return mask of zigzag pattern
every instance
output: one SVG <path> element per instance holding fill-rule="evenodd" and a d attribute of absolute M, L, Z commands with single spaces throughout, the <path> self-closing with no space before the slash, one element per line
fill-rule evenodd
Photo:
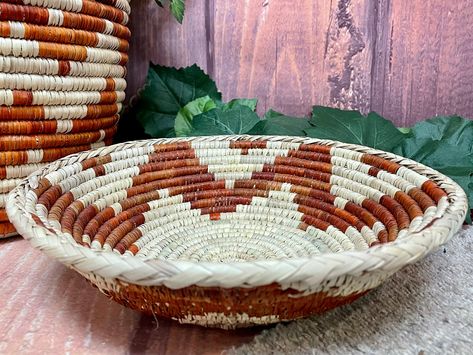
<path fill-rule="evenodd" d="M 7 212 L 20 233 L 36 247 L 50 256 L 79 271 L 103 289 L 112 289 L 122 282 L 145 286 L 156 286 L 163 285 L 172 289 L 179 289 L 195 285 L 203 287 L 255 287 L 277 283 L 282 289 L 293 288 L 307 294 L 324 291 L 336 296 L 343 296 L 361 292 L 375 287 L 400 268 L 421 258 L 447 241 L 458 231 L 465 217 L 467 206 L 466 195 L 452 180 L 418 163 L 387 153 L 360 146 L 306 138 L 236 136 L 177 139 L 161 139 L 127 143 L 77 154 L 61 159 L 41 169 L 14 190 L 7 204 Z M 80 171 L 100 171 L 90 163 L 98 158 L 108 172 L 107 176 L 113 176 L 114 161 L 140 161 L 142 167 L 150 160 L 138 158 L 144 156 L 162 156 L 170 145 L 188 144 L 197 151 L 207 146 L 230 145 L 238 142 L 248 144 L 265 144 L 281 150 L 288 146 L 290 151 L 296 151 L 302 145 L 315 145 L 328 148 L 332 152 L 339 152 L 360 159 L 366 154 L 404 167 L 416 175 L 404 174 L 412 177 L 411 181 L 424 187 L 434 200 L 437 189 L 425 188 L 425 181 L 435 182 L 438 189 L 444 191 L 445 197 L 438 195 L 435 212 L 426 217 L 429 207 L 425 207 L 423 216 L 415 228 L 400 229 L 392 242 L 382 241 L 360 249 L 354 248 L 337 253 L 328 251 L 314 255 L 265 260 L 257 259 L 235 262 L 198 261 L 160 258 L 152 259 L 139 255 L 140 251 L 130 247 L 125 255 L 107 250 L 114 249 L 111 245 L 106 249 L 99 239 L 97 250 L 89 247 L 87 238 L 78 240 L 65 219 L 54 220 L 49 212 L 53 209 L 41 198 L 48 189 L 58 186 L 70 176 L 79 181 Z M 85 205 L 98 207 L 102 203 L 82 200 Z M 217 222 L 227 212 L 212 212 Z M 72 185 L 63 184 L 64 193 L 73 191 Z M 128 163 L 122 163 L 117 170 L 123 172 Z M 102 210 L 113 205 L 112 199 L 103 206 Z"/>

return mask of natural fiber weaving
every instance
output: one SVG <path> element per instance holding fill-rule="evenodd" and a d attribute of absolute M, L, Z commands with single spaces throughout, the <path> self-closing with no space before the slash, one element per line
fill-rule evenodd
<path fill-rule="evenodd" d="M 0 151 L 0 169 L 6 166 L 6 170 L 10 166 L 46 162 L 50 162 L 58 159 L 66 155 L 101 147 L 105 145 L 109 145 L 111 142 L 110 138 L 101 142 L 83 145 L 77 145 L 70 147 L 66 147 L 45 149 L 41 149 L 21 151 Z M 6 180 L 0 180 L 0 186 L 8 181 Z"/>
<path fill-rule="evenodd" d="M 96 63 L 103 63 L 125 65 L 129 59 L 126 54 L 111 50 L 105 49 L 99 49 L 81 46 L 32 41 L 6 38 L 0 38 L 0 54 L 4 56 L 14 56 L 26 58 L 35 58 L 37 57 L 61 60 L 66 60 Z"/>
<path fill-rule="evenodd" d="M 38 90 L 61 91 L 124 91 L 126 87 L 126 81 L 121 78 L 87 78 L 73 77 L 51 76 L 36 75 L 8 74 L 0 73 L 0 89 L 23 90 Z"/>
<path fill-rule="evenodd" d="M 65 10 L 65 11 L 85 14 L 100 18 L 104 18 L 113 22 L 124 24 L 128 23 L 129 19 L 128 14 L 130 10 L 128 6 L 128 13 L 111 6 L 104 5 L 90 0 L 77 0 L 71 1 L 55 0 L 20 0 L 22 1 L 14 0 L 4 0 L 4 2 L 16 4 L 21 3 L 25 5 L 30 5 L 44 7 L 51 9 Z"/>
<path fill-rule="evenodd" d="M 97 131 L 72 134 L 33 135 L 25 136 L 27 135 L 12 136 L 8 135 L 0 136 L 0 151 L 33 149 L 48 148 L 60 148 L 95 143 L 103 141 L 112 137 L 116 131 L 116 126 Z"/>
<path fill-rule="evenodd" d="M 125 52 L 129 49 L 129 45 L 128 41 L 115 37 L 100 33 L 69 29 L 65 28 L 31 25 L 26 23 L 16 22 L 0 22 L 0 36 L 5 37 L 40 41 L 44 42 L 63 43 L 91 47 L 118 50 L 121 52 Z"/>
<path fill-rule="evenodd" d="M 81 62 L 73 61 L 49 59 L 36 58 L 8 57 L 0 56 L 0 71 L 6 73 L 19 73 L 30 74 L 72 76 L 88 77 L 123 78 L 126 74 L 126 68 L 119 65 Z"/>
<path fill-rule="evenodd" d="M 131 8 L 127 0 L 92 1 L 88 0 L 7 0 L 0 2 L 0 208 L 4 203 L 4 199 L 20 178 L 28 175 L 45 163 L 79 151 L 100 147 L 111 142 L 125 96 L 127 52 L 129 47 L 130 32 L 126 26 Z M 1 225 L 0 237 L 12 234 L 12 225 Z"/>
<path fill-rule="evenodd" d="M 29 121 L 36 120 L 63 120 L 86 119 L 93 119 L 112 116 L 119 113 L 122 107 L 121 103 L 116 104 L 106 105 L 91 105 L 69 106 L 65 107 L 61 106 L 42 106 L 20 107 L 0 107 L 0 116 L 5 120 L 25 120 Z"/>
<path fill-rule="evenodd" d="M 132 36 L 129 30 L 126 26 L 98 17 L 64 11 L 32 6 L 26 6 L 9 4 L 4 1 L 0 5 L 0 21 L 17 21 L 44 26 L 55 26 L 101 33 L 128 40 Z"/>
<path fill-rule="evenodd" d="M 0 179 L 0 193 L 7 193 L 13 189 L 15 187 L 21 182 L 21 178 L 2 179 L 4 178 Z M 4 167 L 0 167 L 0 172 L 1 176 L 6 176 L 6 170 Z"/>
<path fill-rule="evenodd" d="M 27 106 L 32 105 L 39 106 L 48 105 L 46 106 L 69 105 L 87 105 L 100 104 L 105 105 L 123 101 L 125 97 L 125 92 L 66 92 L 44 91 L 31 91 L 9 90 L 0 90 L 0 105 L 5 106 Z"/>
<path fill-rule="evenodd" d="M 135 309 L 189 323 L 228 328 L 283 321 L 321 312 L 351 301 L 366 293 L 402 267 L 417 260 L 447 241 L 461 226 L 467 211 L 466 195 L 451 179 L 413 161 L 365 147 L 306 138 L 229 136 L 180 139 L 163 139 L 128 143 L 77 154 L 57 161 L 34 173 L 13 192 L 7 204 L 7 211 L 22 235 L 45 252 L 77 270 L 113 299 Z"/>
<path fill-rule="evenodd" d="M 118 121 L 119 117 L 116 115 L 114 116 L 95 119 L 71 120 L 65 120 L 31 121 L 27 122 L 23 121 L 12 121 L 0 122 L 0 131 L 6 135 L 30 134 L 59 133 L 75 133 L 91 131 L 95 131 L 101 129 L 108 128 L 115 125 Z"/>
<path fill-rule="evenodd" d="M 386 354 L 393 355 L 418 354 L 470 354 L 473 344 L 473 312 L 473 298 L 469 297 L 473 283 L 473 247 L 473 227 L 467 227 L 439 250 L 415 265 L 411 265 L 404 268 L 367 296 L 351 305 L 337 309 L 320 316 L 303 319 L 287 324 L 283 324 L 264 330 L 252 340 L 236 349 L 228 349 L 222 352 L 228 355 L 252 355 L 271 354 L 275 355 L 296 354 L 338 355 Z M 162 335 L 162 322 L 159 322 L 159 329 L 153 330 L 153 334 Z M 160 340 L 150 340 L 159 345 Z"/>

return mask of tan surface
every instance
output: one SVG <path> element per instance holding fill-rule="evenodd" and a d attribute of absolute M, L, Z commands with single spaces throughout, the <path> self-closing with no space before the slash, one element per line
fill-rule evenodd
<path fill-rule="evenodd" d="M 250 341 L 262 329 L 243 330 L 230 332 L 183 325 L 171 321 L 159 320 L 158 325 L 152 317 L 146 317 L 110 301 L 96 289 L 89 285 L 81 276 L 35 250 L 24 240 L 19 237 L 0 241 L 0 275 L 2 286 L 0 290 L 0 354 L 62 354 L 68 352 L 74 354 L 101 354 L 105 353 L 118 354 L 132 353 L 140 354 L 148 352 L 158 354 L 219 354 L 224 350 Z"/>

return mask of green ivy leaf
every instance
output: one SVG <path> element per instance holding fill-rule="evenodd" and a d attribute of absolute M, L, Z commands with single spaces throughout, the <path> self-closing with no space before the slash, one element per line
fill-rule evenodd
<path fill-rule="evenodd" d="M 399 127 L 398 130 L 404 134 L 411 134 L 412 129 L 409 127 Z"/>
<path fill-rule="evenodd" d="M 138 112 L 137 119 L 141 124 L 143 128 L 145 133 L 151 137 L 155 138 L 168 137 L 175 137 L 174 128 L 174 122 L 175 116 L 157 112 L 145 109 L 140 107 Z"/>
<path fill-rule="evenodd" d="M 219 108 L 206 112 L 194 117 L 192 122 L 193 128 L 191 135 L 197 136 L 208 135 L 221 135 L 244 134 L 248 133 L 260 120 L 257 114 L 251 110 L 248 106 L 237 105 L 233 108 L 225 111 Z"/>
<path fill-rule="evenodd" d="M 136 106 L 137 118 L 142 125 L 146 133 L 153 137 L 167 137 L 173 135 L 174 123 L 176 116 L 181 109 L 190 102 L 200 97 L 208 96 L 215 101 L 221 100 L 221 93 L 219 93 L 215 84 L 197 65 L 179 69 L 166 67 L 158 65 L 150 65 L 145 86 L 141 92 Z"/>
<path fill-rule="evenodd" d="M 222 96 L 218 90 L 214 81 L 198 66 L 195 64 L 192 66 L 178 69 L 171 67 L 167 67 L 159 65 L 151 65 L 150 68 L 157 76 L 153 78 L 156 86 L 155 94 L 164 95 L 162 100 L 182 106 L 199 97 L 208 96 L 214 100 L 221 100 Z"/>
<path fill-rule="evenodd" d="M 329 139 L 355 144 L 369 146 L 377 149 L 389 151 L 401 143 L 406 136 L 396 128 L 391 121 L 385 119 L 373 112 L 366 117 L 362 115 L 359 111 L 348 111 L 325 107 L 318 106 L 314 106 L 312 118 L 310 122 L 315 127 L 304 130 L 308 136 L 316 138 Z"/>
<path fill-rule="evenodd" d="M 271 110 L 269 110 L 265 115 L 263 120 L 257 123 L 253 129 L 251 130 L 250 134 L 261 135 L 276 135 L 299 136 L 305 136 L 304 130 L 310 128 L 309 120 L 306 118 L 295 117 L 287 116 L 281 113 Z"/>
<path fill-rule="evenodd" d="M 190 102 L 179 111 L 176 117 L 174 127 L 175 133 L 177 137 L 189 136 L 192 131 L 192 123 L 194 116 L 207 112 L 217 107 L 214 101 L 208 96 L 204 96 Z"/>
<path fill-rule="evenodd" d="M 381 150 L 390 151 L 396 147 L 406 138 L 406 134 L 397 129 L 392 122 L 382 117 L 374 112 L 370 112 L 363 122 L 364 126 L 364 145 L 366 145 Z"/>
<path fill-rule="evenodd" d="M 224 111 L 235 108 L 238 105 L 245 106 L 249 107 L 252 111 L 255 111 L 256 109 L 257 104 L 258 100 L 256 99 L 234 99 L 228 102 L 229 103 L 222 104 L 222 110 Z"/>
<path fill-rule="evenodd" d="M 448 176 L 454 180 L 464 189 L 468 196 L 470 208 L 473 208 L 473 121 L 466 120 L 457 116 L 452 117 L 438 117 L 421 122 L 412 127 L 412 136 L 404 140 L 401 145 L 393 149 L 394 153 L 401 155 L 414 160 L 431 167 Z M 470 216 L 468 213 L 467 220 L 471 224 Z"/>
<path fill-rule="evenodd" d="M 465 151 L 469 152 L 473 152 L 473 121 L 464 119 L 464 118 L 458 116 L 444 117 L 440 116 L 417 123 L 411 130 L 413 136 L 416 140 L 421 139 L 429 139 L 450 144 L 456 146 Z"/>
<path fill-rule="evenodd" d="M 185 0 L 155 0 L 156 4 L 162 8 L 169 2 L 169 7 L 171 11 L 171 12 L 178 22 L 182 24 L 183 19 L 185 10 Z"/>
<path fill-rule="evenodd" d="M 172 13 L 179 23 L 182 23 L 184 17 L 185 7 L 185 1 L 183 0 L 171 0 L 170 6 L 171 10 Z"/>

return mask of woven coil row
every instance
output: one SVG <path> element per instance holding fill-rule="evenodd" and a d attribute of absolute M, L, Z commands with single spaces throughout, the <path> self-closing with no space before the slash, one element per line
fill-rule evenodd
<path fill-rule="evenodd" d="M 81 0 L 8 0 L 0 2 L 0 238 L 16 233 L 5 214 L 5 197 L 18 181 L 46 163 L 70 154 L 110 144 L 116 128 L 122 103 L 125 97 L 127 52 L 129 47 L 130 32 L 126 26 L 131 8 L 128 0 L 105 0 L 101 1 Z"/>
<path fill-rule="evenodd" d="M 114 300 L 141 311 L 207 326 L 231 327 L 274 322 L 319 312 L 353 300 L 375 287 L 406 264 L 414 262 L 445 242 L 459 229 L 466 215 L 466 195 L 451 179 L 415 162 L 368 148 L 333 142 L 305 138 L 236 136 L 154 140 L 121 144 L 63 158 L 41 169 L 20 184 L 8 198 L 7 207 L 9 215 L 24 236 L 36 247 L 77 270 Z"/>

